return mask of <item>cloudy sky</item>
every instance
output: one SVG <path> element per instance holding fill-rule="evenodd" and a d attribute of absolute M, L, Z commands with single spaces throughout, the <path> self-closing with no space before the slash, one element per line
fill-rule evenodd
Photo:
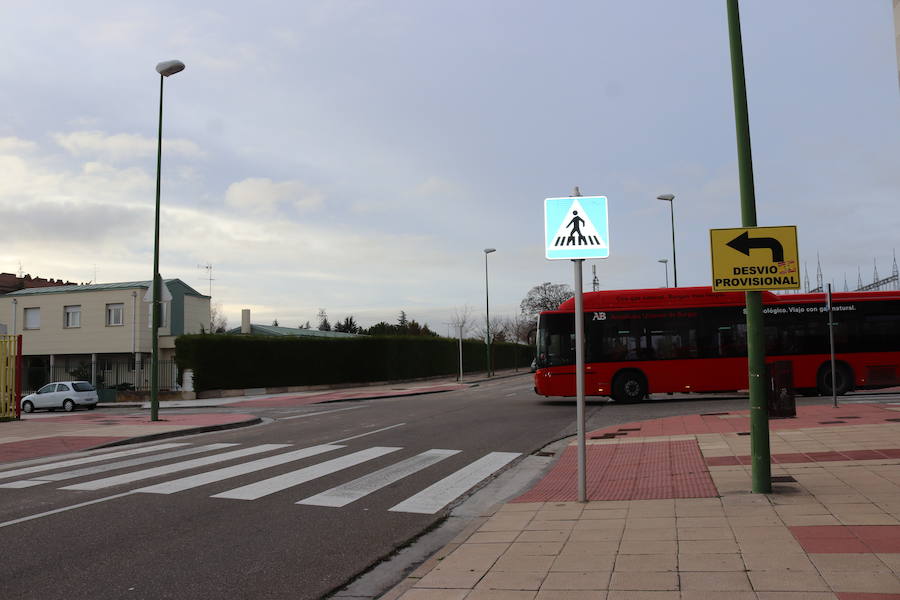
<path fill-rule="evenodd" d="M 674 193 L 679 285 L 710 285 L 709 229 L 741 225 L 725 0 L 606 0 L 546 2 L 513 0 L 257 1 L 185 2 L 160 1 L 0 3 L 0 76 L 0 270 L 79 281 L 138 281 L 151 278 L 159 81 L 154 65 L 177 57 L 188 68 L 165 81 L 161 272 L 209 293 L 206 264 L 213 264 L 212 296 L 235 326 L 242 308 L 252 308 L 255 322 L 299 326 L 325 307 L 332 321 L 351 314 L 364 325 L 395 319 L 400 310 L 443 333 L 455 308 L 484 315 L 484 247 L 497 248 L 490 258 L 491 315 L 513 315 L 529 288 L 544 281 L 572 284 L 572 263 L 543 259 L 543 199 L 572 191 L 609 196 L 611 258 L 595 262 L 602 289 L 659 287 L 665 283 L 661 259 L 671 255 L 669 207 L 655 196 Z M 758 0 L 741 3 L 759 225 L 798 225 L 801 258 L 814 282 L 818 253 L 826 279 L 855 286 L 858 267 L 868 283 L 876 260 L 880 274 L 888 274 L 900 230 L 900 107 L 891 0 Z M 590 289 L 591 261 L 585 270 L 585 288 Z"/>

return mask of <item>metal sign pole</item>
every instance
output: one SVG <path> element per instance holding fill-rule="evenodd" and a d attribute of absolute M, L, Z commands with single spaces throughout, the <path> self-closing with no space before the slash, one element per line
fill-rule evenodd
<path fill-rule="evenodd" d="M 833 407 L 837 409 L 838 405 L 836 390 L 836 363 L 835 356 L 833 310 L 832 297 L 832 287 L 830 283 L 827 286 L 826 308 L 828 313 L 829 319 L 828 323 L 829 327 L 830 351 L 831 369 L 832 394 L 833 398 Z"/>
<path fill-rule="evenodd" d="M 586 488 L 586 451 L 585 428 L 585 385 L 584 374 L 585 370 L 584 357 L 584 327 L 583 288 L 582 279 L 583 259 L 573 260 L 574 266 L 575 310 L 575 342 L 576 364 L 576 392 L 577 414 L 578 476 L 578 501 L 583 503 L 587 501 Z"/>

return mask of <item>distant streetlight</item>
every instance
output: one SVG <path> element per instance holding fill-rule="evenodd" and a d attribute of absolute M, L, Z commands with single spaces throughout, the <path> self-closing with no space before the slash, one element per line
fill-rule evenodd
<path fill-rule="evenodd" d="M 487 372 L 488 376 L 492 376 L 491 351 L 491 337 L 490 328 L 489 305 L 488 264 L 488 254 L 495 252 L 496 248 L 484 248 L 485 260 L 485 280 L 486 302 L 486 341 L 487 363 Z"/>
<path fill-rule="evenodd" d="M 665 283 L 666 281 L 665 287 L 667 288 L 669 287 L 668 274 L 668 266 L 667 268 L 668 259 L 660 259 L 657 261 L 664 264 L 665 272 Z"/>
<path fill-rule="evenodd" d="M 657 196 L 657 200 L 667 201 L 670 205 L 671 224 L 672 242 L 672 252 L 674 287 L 678 287 L 677 278 L 677 266 L 675 242 L 674 210 L 673 208 L 675 195 L 671 194 L 664 194 Z"/>
<path fill-rule="evenodd" d="M 151 391 L 151 421 L 158 421 L 159 363 L 159 352 L 158 331 L 160 324 L 160 311 L 161 281 L 159 273 L 160 200 L 161 166 L 163 105 L 163 90 L 165 78 L 185 69 L 185 64 L 177 59 L 159 63 L 156 67 L 156 71 L 160 74 L 160 92 L 158 136 L 158 145 L 156 191 L 154 245 L 154 252 L 152 306 L 152 320 Z"/>

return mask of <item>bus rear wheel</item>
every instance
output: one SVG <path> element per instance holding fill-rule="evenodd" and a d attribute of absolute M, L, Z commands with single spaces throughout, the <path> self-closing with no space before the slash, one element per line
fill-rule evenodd
<path fill-rule="evenodd" d="M 852 389 L 853 377 L 851 369 L 845 363 L 837 363 L 835 369 L 835 395 L 842 396 Z M 817 389 L 820 395 L 825 396 L 832 396 L 832 380 L 831 367 L 830 363 L 825 363 L 819 370 L 819 375 L 817 381 Z"/>
<path fill-rule="evenodd" d="M 642 401 L 647 395 L 647 384 L 644 375 L 638 371 L 626 371 L 618 374 L 614 380 L 612 388 L 613 392 L 612 396 L 615 401 L 621 403 L 632 403 Z"/>

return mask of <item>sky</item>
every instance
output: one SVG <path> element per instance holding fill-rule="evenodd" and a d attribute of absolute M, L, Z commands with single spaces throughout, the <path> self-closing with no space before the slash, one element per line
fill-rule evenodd
<path fill-rule="evenodd" d="M 86 283 L 149 280 L 152 272 L 160 61 L 179 58 L 188 67 L 164 81 L 160 261 L 162 277 L 181 279 L 219 303 L 231 326 L 239 326 L 241 309 L 251 309 L 254 323 L 300 326 L 324 308 L 332 322 L 351 315 L 363 325 L 396 320 L 400 311 L 443 334 L 457 311 L 483 319 L 486 297 L 484 248 L 497 248 L 488 258 L 490 315 L 512 317 L 530 288 L 543 282 L 574 284 L 572 263 L 544 259 L 544 198 L 569 195 L 576 185 L 584 195 L 606 195 L 609 202 L 609 259 L 585 262 L 584 285 L 589 290 L 595 265 L 600 289 L 660 288 L 672 276 L 670 206 L 655 197 L 673 193 L 679 286 L 710 285 L 709 229 L 741 226 L 728 32 L 724 0 L 565 1 L 461 0 L 186 2 L 153 1 L 16 3 L 2 0 L 0 4 L 0 115 L 0 270 Z M 891 0 L 756 0 L 740 3 L 759 225 L 797 225 L 801 261 L 815 286 L 817 259 L 835 288 L 889 273 L 900 230 L 900 91 Z"/>

